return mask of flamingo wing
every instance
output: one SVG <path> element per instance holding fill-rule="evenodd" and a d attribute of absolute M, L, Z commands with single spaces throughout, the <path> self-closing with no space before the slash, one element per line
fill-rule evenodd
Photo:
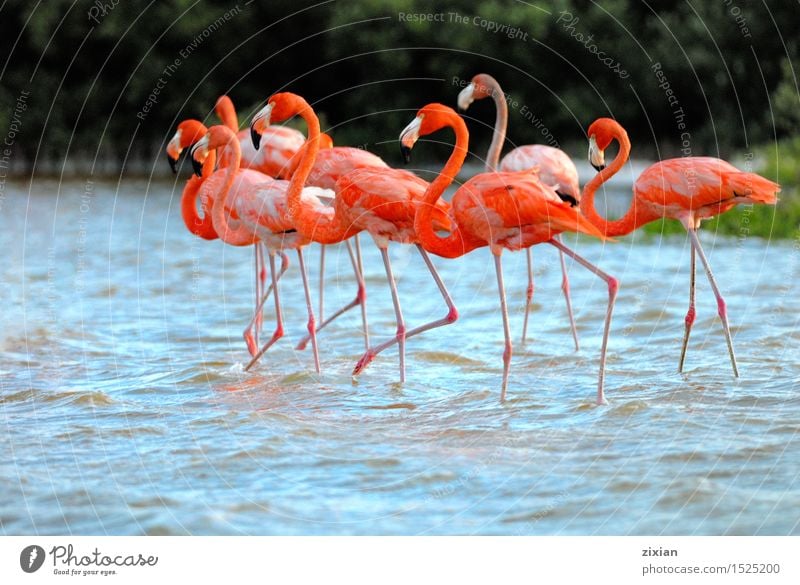
<path fill-rule="evenodd" d="M 238 134 L 241 147 L 241 167 L 260 171 L 271 177 L 277 177 L 290 162 L 295 153 L 302 147 L 305 139 L 302 133 L 296 130 L 281 126 L 268 126 L 263 133 L 259 150 L 254 149 L 248 130 L 243 131 Z"/>
<path fill-rule="evenodd" d="M 540 180 L 548 185 L 553 185 L 560 194 L 570 197 L 576 202 L 580 201 L 580 191 L 577 168 L 571 158 L 563 151 L 555 147 L 537 144 L 520 146 L 509 153 L 501 161 L 499 170 L 505 172 L 526 171 L 537 167 Z"/>
<path fill-rule="evenodd" d="M 688 211 L 698 211 L 704 208 L 716 208 L 714 214 L 725 211 L 737 203 L 733 198 L 747 198 L 754 202 L 772 204 L 777 201 L 776 193 L 780 191 L 779 185 L 756 174 L 741 171 L 729 163 L 720 159 L 711 157 L 687 157 L 665 160 L 648 167 L 637 180 L 634 186 L 635 198 L 663 211 L 670 217 L 676 217 Z"/>

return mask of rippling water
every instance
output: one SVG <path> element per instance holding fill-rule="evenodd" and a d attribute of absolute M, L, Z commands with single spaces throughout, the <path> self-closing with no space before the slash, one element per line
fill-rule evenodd
<path fill-rule="evenodd" d="M 688 241 L 637 236 L 609 244 L 567 238 L 579 251 L 622 281 L 610 344 L 606 408 L 593 405 L 606 293 L 603 283 L 577 265 L 569 268 L 582 349 L 575 353 L 566 321 L 555 248 L 535 249 L 537 288 L 529 343 L 516 344 L 508 402 L 499 403 L 503 343 L 493 265 L 486 249 L 456 261 L 435 260 L 463 316 L 456 325 L 408 341 L 408 383 L 397 385 L 397 352 L 386 352 L 355 383 L 348 374 L 363 348 L 355 313 L 319 336 L 324 375 L 316 377 L 309 352 L 294 351 L 292 342 L 304 332 L 304 303 L 295 261 L 282 283 L 288 337 L 271 349 L 253 374 L 241 371 L 247 356 L 240 334 L 253 302 L 251 251 L 198 240 L 184 230 L 177 209 L 180 186 L 126 181 L 124 185 L 41 182 L 7 187 L 0 211 L 2 321 L 0 367 L 1 464 L 0 524 L 4 533 L 144 534 L 473 534 L 785 534 L 798 532 L 800 453 L 798 248 L 787 242 L 701 236 L 729 306 L 742 377 L 733 379 L 713 296 L 703 273 L 698 273 L 698 314 L 684 376 L 675 373 L 688 295 Z M 409 326 L 444 315 L 446 310 L 416 251 L 398 247 L 391 252 Z M 393 313 L 379 255 L 364 241 L 372 336 L 377 341 L 393 332 Z M 346 254 L 339 247 L 329 250 L 327 311 L 351 299 L 354 289 Z M 515 339 L 521 330 L 525 282 L 523 254 L 506 254 L 505 268 Z M 268 310 L 264 330 L 270 332 L 272 314 Z"/>

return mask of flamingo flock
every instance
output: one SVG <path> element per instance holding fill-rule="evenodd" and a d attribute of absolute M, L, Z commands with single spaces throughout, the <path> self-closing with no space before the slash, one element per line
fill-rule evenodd
<path fill-rule="evenodd" d="M 321 129 L 319 119 L 308 101 L 291 92 L 274 93 L 252 119 L 249 129 L 240 131 L 237 113 L 227 95 L 219 98 L 215 109 L 222 123 L 208 128 L 196 120 L 181 121 L 166 149 L 173 172 L 180 154 L 187 149 L 196 175 L 187 180 L 181 199 L 181 214 L 188 231 L 201 238 L 254 248 L 255 303 L 243 336 L 251 358 L 244 370 L 251 370 L 271 347 L 285 335 L 279 284 L 290 264 L 287 252 L 296 252 L 307 311 L 306 334 L 296 347 L 303 350 L 310 341 L 315 372 L 321 372 L 318 333 L 345 312 L 360 306 L 364 352 L 351 373 L 356 377 L 383 351 L 398 346 L 400 382 L 406 381 L 406 341 L 420 334 L 455 323 L 460 314 L 431 256 L 452 260 L 486 247 L 492 254 L 497 281 L 504 344 L 500 399 L 507 398 L 513 350 L 502 264 L 502 252 L 526 250 L 528 279 L 522 341 L 526 340 L 530 307 L 534 290 L 532 246 L 544 243 L 554 246 L 560 253 L 563 293 L 575 347 L 579 347 L 564 256 L 568 256 L 602 280 L 607 288 L 608 296 L 600 354 L 596 404 L 605 404 L 605 365 L 619 281 L 562 243 L 561 232 L 579 233 L 604 240 L 627 234 L 649 222 L 664 218 L 678 219 L 688 232 L 691 248 L 689 306 L 678 366 L 682 372 L 695 312 L 695 263 L 699 255 L 715 296 L 734 375 L 739 375 L 725 303 L 697 234 L 700 222 L 744 203 L 775 204 L 781 186 L 756 174 L 741 171 L 723 160 L 709 157 L 687 157 L 660 161 L 647 168 L 634 183 L 631 208 L 617 221 L 603 218 L 594 207 L 595 192 L 627 163 L 631 145 L 625 129 L 615 120 L 601 117 L 588 127 L 589 161 L 598 172 L 581 191 L 576 166 L 564 151 L 546 145 L 524 145 L 500 158 L 508 124 L 507 104 L 499 84 L 491 75 L 479 74 L 457 96 L 458 107 L 464 111 L 476 100 L 493 97 L 498 117 L 483 172 L 471 177 L 446 200 L 442 197 L 458 176 L 468 153 L 469 135 L 465 121 L 454 109 L 436 102 L 423 106 L 399 135 L 400 149 L 407 162 L 419 138 L 446 130 L 456 135 L 452 153 L 431 183 L 406 170 L 392 168 L 379 157 L 363 149 L 336 145 Z M 406 324 L 389 254 L 389 245 L 415 245 L 442 297 L 445 314 L 439 319 L 410 327 Z M 370 336 L 361 250 L 358 238 L 361 231 L 369 235 L 381 254 L 395 315 L 395 334 L 372 344 Z M 324 247 L 341 243 L 347 248 L 356 287 L 354 300 L 323 319 Z M 315 307 L 303 251 L 310 245 L 322 246 L 317 311 Z M 276 327 L 267 341 L 260 340 L 265 302 L 273 296 Z M 278 124 L 298 116 L 306 123 L 307 135 Z M 614 141 L 619 152 L 607 167 L 604 152 Z"/>

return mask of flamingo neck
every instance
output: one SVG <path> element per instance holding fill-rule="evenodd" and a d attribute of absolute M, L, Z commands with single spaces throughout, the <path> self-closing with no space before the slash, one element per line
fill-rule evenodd
<path fill-rule="evenodd" d="M 506 136 L 508 120 L 508 108 L 505 96 L 499 84 L 493 77 L 489 77 L 487 85 L 491 89 L 493 98 L 496 108 L 496 119 L 491 143 L 487 154 L 486 165 L 486 172 L 492 172 L 497 171 L 501 153 Z"/>
<path fill-rule="evenodd" d="M 584 216 L 607 236 L 617 236 L 626 235 L 645 223 L 653 219 L 646 218 L 642 213 L 637 214 L 635 197 L 631 206 L 621 218 L 611 221 L 599 214 L 596 209 L 594 200 L 596 192 L 601 186 L 618 172 L 625 165 L 629 158 L 631 145 L 626 132 L 621 127 L 614 130 L 614 138 L 619 146 L 619 151 L 612 163 L 598 173 L 585 185 L 580 204 L 580 209 Z"/>
<path fill-rule="evenodd" d="M 340 242 L 351 235 L 347 229 L 343 227 L 346 222 L 340 221 L 338 212 L 332 217 L 324 212 L 322 207 L 304 206 L 302 202 L 302 192 L 305 184 L 313 168 L 320 146 L 320 126 L 318 118 L 309 104 L 303 99 L 298 96 L 294 114 L 301 116 L 307 124 L 308 134 L 302 157 L 292 175 L 287 195 L 287 201 L 291 220 L 298 232 L 304 237 L 318 243 L 329 244 Z"/>
<path fill-rule="evenodd" d="M 240 166 L 241 151 L 240 142 L 234 133 L 230 130 L 230 138 L 225 146 L 228 156 L 229 164 L 226 168 L 225 180 L 221 189 L 214 200 L 211 214 L 214 228 L 221 239 L 230 245 L 244 246 L 256 243 L 258 239 L 253 230 L 248 228 L 238 220 L 231 219 L 227 210 L 227 199 Z"/>
<path fill-rule="evenodd" d="M 188 230 L 193 234 L 204 239 L 211 240 L 219 238 L 214 228 L 210 210 L 206 201 L 202 201 L 203 217 L 198 216 L 197 199 L 204 181 L 213 173 L 216 157 L 216 152 L 210 152 L 203 165 L 202 177 L 192 176 L 187 182 L 181 198 L 181 215 Z"/>
<path fill-rule="evenodd" d="M 462 230 L 460 226 L 456 224 L 452 232 L 444 238 L 438 236 L 433 229 L 432 215 L 437 202 L 446 189 L 451 185 L 462 166 L 467 154 L 469 135 L 463 119 L 453 113 L 449 118 L 448 126 L 453 129 L 456 135 L 456 144 L 446 164 L 438 176 L 430 183 L 416 212 L 414 226 L 419 241 L 425 250 L 442 257 L 451 258 L 459 257 L 485 244 Z"/>
<path fill-rule="evenodd" d="M 222 95 L 217 101 L 215 110 L 217 115 L 224 125 L 226 126 L 234 132 L 238 132 L 239 128 L 238 116 L 232 101 L 227 95 Z"/>

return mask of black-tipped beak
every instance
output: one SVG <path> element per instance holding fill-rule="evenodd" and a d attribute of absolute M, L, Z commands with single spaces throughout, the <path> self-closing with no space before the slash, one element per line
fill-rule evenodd
<path fill-rule="evenodd" d="M 253 125 L 250 128 L 250 134 L 252 143 L 255 149 L 257 150 L 260 148 L 261 136 L 255 129 Z"/>
<path fill-rule="evenodd" d="M 409 164 L 411 161 L 411 155 L 412 149 L 409 147 L 405 145 L 401 144 L 400 148 L 403 159 L 405 164 Z"/>
<path fill-rule="evenodd" d="M 577 207 L 578 203 L 576 199 L 572 195 L 564 194 L 560 192 L 556 191 L 557 194 L 561 200 L 568 203 L 573 207 Z"/>
<path fill-rule="evenodd" d="M 194 156 L 194 154 L 192 151 L 191 162 L 192 160 L 192 165 L 194 172 L 198 177 L 202 177 L 202 175 L 203 163 L 199 162 Z"/>
<path fill-rule="evenodd" d="M 174 175 L 177 173 L 177 159 L 172 157 L 168 153 L 167 157 L 169 165 Z"/>
<path fill-rule="evenodd" d="M 598 172 L 603 170 L 606 166 L 607 165 L 598 165 L 592 164 L 593 168 Z"/>

